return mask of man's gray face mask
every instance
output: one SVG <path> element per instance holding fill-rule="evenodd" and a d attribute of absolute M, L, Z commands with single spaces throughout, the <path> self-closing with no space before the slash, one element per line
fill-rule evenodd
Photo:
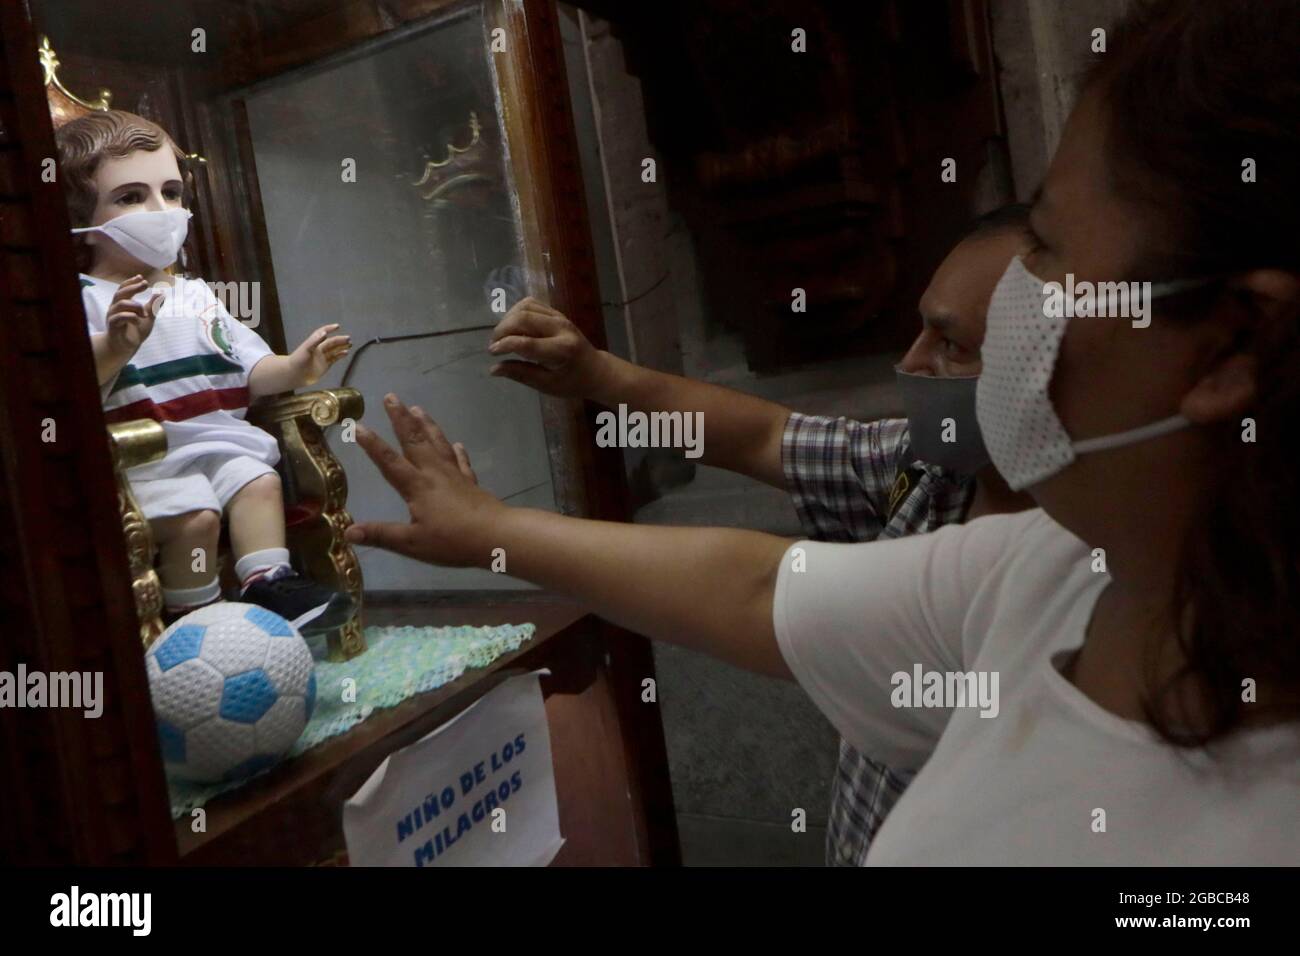
<path fill-rule="evenodd" d="M 911 374 L 896 368 L 896 378 L 909 422 L 911 451 L 917 460 L 946 469 L 961 475 L 972 475 L 991 461 L 986 451 L 976 416 L 976 387 L 979 376 L 943 377 Z"/>

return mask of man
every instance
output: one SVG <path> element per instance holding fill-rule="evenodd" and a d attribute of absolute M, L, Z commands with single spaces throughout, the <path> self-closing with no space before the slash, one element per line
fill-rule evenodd
<path fill-rule="evenodd" d="M 516 355 L 528 361 L 507 360 L 491 372 L 559 397 L 588 399 L 614 408 L 622 404 L 634 411 L 702 412 L 707 432 L 701 463 L 745 474 L 789 492 L 807 537 L 819 540 L 857 542 L 922 533 L 984 515 L 1033 507 L 1029 497 L 1011 492 L 985 456 L 974 416 L 974 381 L 981 368 L 980 351 L 988 302 L 1010 259 L 1025 249 L 1028 208 L 1013 204 L 982 217 L 938 267 L 920 301 L 922 330 L 898 366 L 898 380 L 909 417 L 868 423 L 802 415 L 780 405 L 736 391 L 644 368 L 595 349 L 562 314 L 529 297 L 515 305 L 494 330 L 489 351 L 496 355 Z M 919 768 L 888 768 L 841 742 L 828 825 L 827 864 L 862 865 L 875 832 Z"/>

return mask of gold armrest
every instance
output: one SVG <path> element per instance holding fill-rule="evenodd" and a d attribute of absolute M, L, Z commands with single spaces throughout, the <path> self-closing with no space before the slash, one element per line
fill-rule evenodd
<path fill-rule="evenodd" d="M 159 422 L 148 419 L 139 419 L 107 426 L 115 468 L 124 470 L 159 460 L 167 453 L 167 440 L 165 430 Z"/>
<path fill-rule="evenodd" d="M 132 580 L 133 596 L 140 628 L 139 633 L 146 650 L 163 631 L 161 617 L 163 602 L 161 585 L 153 566 L 154 544 L 148 523 L 135 499 L 125 473 L 130 468 L 160 460 L 167 453 L 167 438 L 163 426 L 155 420 L 140 419 L 109 425 L 107 429 L 117 485 L 119 510 Z"/>
<path fill-rule="evenodd" d="M 324 389 L 263 399 L 250 407 L 246 417 L 249 422 L 272 431 L 271 425 L 305 417 L 322 428 L 346 419 L 358 420 L 363 416 L 365 407 L 364 400 L 360 392 L 353 388 Z"/>
<path fill-rule="evenodd" d="M 324 428 L 342 421 L 361 419 L 365 406 L 361 393 L 353 388 L 320 390 L 266 399 L 250 407 L 246 420 L 276 436 L 281 452 L 287 499 L 296 504 L 310 502 L 316 507 L 308 512 L 312 517 L 287 528 L 289 548 L 299 569 L 320 583 L 351 595 L 358 613 L 328 640 L 330 659 L 348 659 L 365 650 L 360 616 L 363 586 L 360 564 L 352 548 L 342 534 L 353 521 L 346 509 L 348 486 L 345 472 L 325 441 Z"/>

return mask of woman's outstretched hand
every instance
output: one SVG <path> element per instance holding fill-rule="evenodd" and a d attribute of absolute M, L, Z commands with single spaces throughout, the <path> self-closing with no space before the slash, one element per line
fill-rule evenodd
<path fill-rule="evenodd" d="M 493 522 L 507 507 L 478 485 L 463 446 L 450 444 L 437 424 L 418 407 L 408 408 L 390 393 L 383 401 L 402 451 L 396 451 L 373 431 L 358 423 L 356 433 L 357 441 L 393 488 L 400 494 L 410 510 L 411 523 L 359 522 L 348 528 L 345 536 L 351 543 L 375 546 L 433 564 L 452 566 L 486 566 L 491 560 Z"/>
<path fill-rule="evenodd" d="M 509 574 L 579 600 L 593 612 L 630 629 L 704 651 L 749 669 L 788 679 L 790 673 L 775 640 L 773 598 L 778 565 L 790 542 L 774 536 L 731 528 L 669 528 L 575 518 L 537 509 L 508 507 L 477 485 L 466 456 L 447 440 L 437 425 L 417 408 L 408 408 L 390 394 L 384 402 L 402 451 L 397 452 L 370 430 L 358 425 L 356 439 L 410 509 L 410 524 L 374 522 L 354 524 L 345 534 L 349 541 L 378 547 L 439 565 L 491 567 L 497 550 L 509 556 Z"/>

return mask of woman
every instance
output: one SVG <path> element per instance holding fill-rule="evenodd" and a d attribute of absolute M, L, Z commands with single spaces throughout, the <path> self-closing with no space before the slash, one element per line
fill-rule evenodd
<path fill-rule="evenodd" d="M 1111 33 L 1111 46 L 1069 122 L 1032 214 L 1037 248 L 1010 266 L 990 304 L 978 403 L 980 425 L 995 466 L 1014 488 L 1028 488 L 1041 510 L 986 518 L 921 537 L 861 545 L 797 543 L 745 531 L 633 527 L 506 507 L 472 484 L 465 461 L 423 412 L 387 404 L 404 457 L 364 430 L 358 439 L 411 507 L 411 525 L 358 525 L 349 537 L 437 563 L 487 565 L 493 548 L 505 548 L 512 573 L 581 598 L 597 612 L 643 633 L 702 649 L 750 669 L 798 680 L 848 741 L 894 766 L 924 768 L 887 822 L 869 856 L 870 863 L 1260 864 L 1300 861 L 1300 583 L 1297 572 L 1297 480 L 1291 458 L 1299 430 L 1300 216 L 1293 176 L 1299 166 L 1300 0 L 1211 0 L 1144 6 Z M 1043 308 L 1047 282 L 1150 282 L 1149 323 L 1122 316 L 1059 318 Z M 978 701 L 953 695 L 964 685 L 990 694 Z"/>

